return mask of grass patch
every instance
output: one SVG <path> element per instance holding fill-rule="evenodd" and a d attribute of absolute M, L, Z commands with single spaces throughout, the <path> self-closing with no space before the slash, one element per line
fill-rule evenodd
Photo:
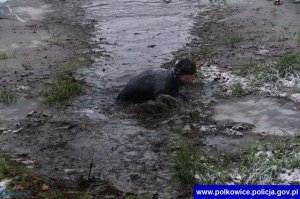
<path fill-rule="evenodd" d="M 191 151 L 183 148 L 178 151 L 176 155 L 174 168 L 176 173 L 187 183 L 206 184 L 224 184 L 229 181 L 230 177 L 228 172 L 221 167 L 222 163 L 217 159 L 211 156 L 207 153 L 196 153 Z"/>
<path fill-rule="evenodd" d="M 25 198 L 29 198 L 60 199 L 91 199 L 92 197 L 87 193 L 81 192 L 83 193 L 68 193 L 57 189 L 53 189 L 43 180 L 38 176 L 33 173 L 31 169 L 28 168 L 24 165 L 11 160 L 8 156 L 1 155 L 0 158 L 0 179 L 11 179 L 5 191 L 8 196 L 10 192 L 14 193 L 19 192 L 26 193 L 20 197 Z"/>
<path fill-rule="evenodd" d="M 242 84 L 239 82 L 235 82 L 231 84 L 230 87 L 231 92 L 232 90 L 232 95 L 238 97 L 244 96 L 245 95 L 245 91 Z"/>
<path fill-rule="evenodd" d="M 225 37 L 223 42 L 225 46 L 234 48 L 236 44 L 241 43 L 239 42 L 243 41 L 243 36 L 240 34 L 232 34 L 232 35 Z"/>
<path fill-rule="evenodd" d="M 260 85 L 264 83 L 273 82 L 274 82 L 278 81 L 280 77 L 278 71 L 274 66 L 272 63 L 262 63 L 264 64 L 259 64 L 255 67 L 253 72 L 252 73 L 253 77 L 252 80 L 252 84 L 255 85 Z"/>
<path fill-rule="evenodd" d="M 245 149 L 245 151 L 241 154 L 240 159 L 241 161 L 238 169 L 238 173 L 240 174 L 242 179 L 241 183 L 246 184 L 277 184 L 283 182 L 278 178 L 279 174 L 284 172 L 284 169 L 293 169 L 300 168 L 300 160 L 299 156 L 300 150 L 300 139 L 296 137 L 290 138 L 282 138 L 270 141 L 263 143 L 254 143 Z"/>
<path fill-rule="evenodd" d="M 14 161 L 11 161 L 8 156 L 0 156 L 0 179 L 6 179 L 4 178 L 11 179 L 9 183 L 7 189 L 6 187 L 6 192 L 16 192 L 14 191 L 31 192 L 27 195 L 29 199 L 32 195 L 37 193 L 37 190 L 41 190 L 43 183 L 40 179 L 39 177 L 35 176 L 31 170 L 22 164 Z M 27 198 L 25 195 L 21 197 Z"/>
<path fill-rule="evenodd" d="M 234 74 L 238 75 L 239 76 L 245 77 L 253 73 L 254 69 L 255 71 L 256 64 L 252 62 L 245 62 L 241 63 L 239 67 L 236 70 L 235 68 Z"/>
<path fill-rule="evenodd" d="M 15 92 L 11 89 L 6 87 L 2 87 L 2 89 L 0 86 L 0 103 L 8 104 L 16 101 L 16 96 Z"/>
<path fill-rule="evenodd" d="M 93 199 L 93 197 L 87 193 L 67 193 L 57 189 L 56 189 L 45 192 L 39 192 L 37 196 L 39 197 L 37 198 L 50 199 Z"/>
<path fill-rule="evenodd" d="M 5 60 L 9 58 L 9 55 L 7 53 L 3 52 L 1 52 L 0 55 L 0 60 Z"/>
<path fill-rule="evenodd" d="M 61 73 L 65 75 L 70 75 L 75 71 L 81 68 L 88 66 L 90 63 L 89 61 L 84 58 L 73 58 L 75 59 L 71 59 L 65 62 L 65 63 L 61 65 Z"/>
<path fill-rule="evenodd" d="M 16 58 L 16 51 L 14 51 L 10 53 L 4 52 L 0 52 L 0 60 L 4 60 L 12 58 Z"/>
<path fill-rule="evenodd" d="M 84 87 L 82 83 L 74 80 L 70 78 L 66 78 L 64 79 L 58 79 L 41 93 L 43 100 L 41 101 L 45 104 L 50 105 L 55 104 L 66 101 L 75 96 L 77 96 L 83 93 L 84 91 Z"/>
<path fill-rule="evenodd" d="M 153 197 L 147 196 L 142 196 L 136 195 L 138 196 L 128 196 L 124 198 L 126 199 L 150 199 Z"/>
<path fill-rule="evenodd" d="M 183 126 L 181 125 L 174 125 L 176 126 L 171 126 L 171 131 L 176 134 L 182 135 L 184 132 Z"/>
<path fill-rule="evenodd" d="M 27 168 L 22 165 L 19 164 L 15 162 L 8 160 L 10 159 L 6 156 L 0 156 L 0 179 L 7 178 L 9 178 L 17 176 L 23 176 L 24 174 L 27 175 L 31 175 L 31 171 Z"/>
<path fill-rule="evenodd" d="M 204 78 L 203 72 L 201 70 L 197 70 L 195 76 L 194 84 L 195 83 L 201 83 Z"/>
<path fill-rule="evenodd" d="M 208 45 L 204 45 L 202 46 L 196 50 L 196 56 L 200 57 L 198 58 L 201 59 L 205 59 L 210 57 L 217 53 L 218 49 L 218 48 Z"/>
<path fill-rule="evenodd" d="M 249 63 L 242 63 L 234 72 L 236 75 L 244 77 L 248 77 L 252 81 L 252 85 L 257 86 L 259 86 L 265 83 L 276 82 L 282 78 L 286 78 L 288 76 L 296 77 L 299 76 L 300 72 L 300 54 L 298 53 L 293 53 L 295 54 L 290 54 L 280 58 L 275 62 L 267 62 L 259 64 Z"/>
<path fill-rule="evenodd" d="M 195 152 L 185 149 L 180 149 L 177 153 L 174 167 L 177 174 L 187 183 L 208 184 L 278 184 L 283 183 L 296 184 L 300 184 L 300 179 L 296 179 L 296 182 L 291 181 L 287 182 L 280 178 L 280 175 L 288 170 L 292 171 L 300 168 L 300 137 L 293 136 L 295 137 L 278 137 L 258 142 L 251 143 L 236 154 L 214 154 L 207 152 Z"/>
<path fill-rule="evenodd" d="M 300 66 L 300 54 L 298 53 L 295 54 L 290 54 L 279 59 L 277 65 L 276 63 L 275 67 L 278 71 L 280 76 L 281 77 L 283 78 L 289 75 L 299 76 Z"/>

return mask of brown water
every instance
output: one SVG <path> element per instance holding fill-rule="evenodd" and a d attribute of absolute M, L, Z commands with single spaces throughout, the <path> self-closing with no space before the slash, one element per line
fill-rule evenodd
<path fill-rule="evenodd" d="M 94 33 L 94 41 L 97 45 L 95 51 L 102 52 L 104 56 L 96 57 L 94 65 L 89 68 L 79 71 L 78 77 L 85 80 L 88 84 L 94 87 L 92 96 L 77 105 L 76 111 L 102 126 L 98 129 L 94 129 L 87 133 L 78 134 L 72 146 L 83 157 L 88 157 L 89 149 L 93 148 L 95 152 L 94 158 L 96 163 L 95 173 L 99 173 L 101 179 L 108 179 L 119 189 L 140 194 L 145 193 L 154 194 L 158 192 L 160 198 L 164 195 L 168 198 L 172 197 L 176 192 L 171 182 L 173 177 L 170 148 L 178 142 L 178 136 L 166 129 L 149 129 L 138 123 L 136 119 L 124 119 L 128 117 L 115 102 L 117 94 L 130 78 L 147 69 L 159 68 L 161 64 L 173 59 L 172 52 L 185 47 L 192 37 L 188 32 L 192 27 L 194 18 L 201 12 L 210 8 L 209 1 L 187 0 L 174 0 L 167 4 L 160 0 L 143 0 L 139 1 L 133 0 L 105 0 L 103 1 L 92 1 L 85 5 L 87 12 L 87 18 L 96 19 L 96 29 Z"/>
<path fill-rule="evenodd" d="M 83 71 L 83 73 L 87 74 L 86 81 L 100 88 L 107 87 L 124 85 L 128 80 L 131 77 L 146 69 L 157 68 L 163 63 L 172 59 L 172 52 L 185 47 L 192 36 L 188 33 L 193 24 L 193 18 L 202 10 L 208 9 L 207 3 L 210 1 L 186 0 L 174 0 L 167 4 L 162 0 L 105 0 L 100 3 L 97 1 L 93 1 L 86 7 L 89 18 L 97 19 L 94 40 L 98 45 L 96 51 L 104 52 L 104 54 L 109 54 L 110 58 L 104 57 L 97 58 L 93 67 Z"/>
<path fill-rule="evenodd" d="M 101 0 L 89 0 L 83 6 L 86 11 L 86 20 L 91 19 L 95 20 L 95 30 L 93 37 L 96 52 L 101 52 L 103 56 L 94 56 L 95 62 L 91 67 L 78 71 L 77 76 L 91 86 L 91 90 L 87 95 L 80 97 L 66 110 L 62 110 L 60 114 L 67 118 L 67 123 L 61 125 L 74 125 L 74 129 L 66 132 L 56 126 L 60 121 L 54 117 L 53 122 L 28 135 L 17 135 L 10 140 L 11 143 L 5 142 L 4 149 L 22 151 L 30 149 L 36 156 L 40 157 L 39 161 L 42 166 L 42 173 L 58 179 L 63 178 L 69 181 L 73 176 L 66 176 L 63 169 L 83 169 L 85 178 L 92 158 L 94 162 L 92 176 L 102 180 L 108 180 L 120 190 L 135 193 L 158 194 L 158 198 L 173 198 L 183 190 L 175 191 L 176 184 L 172 168 L 172 156 L 182 137 L 173 133 L 166 127 L 154 128 L 150 129 L 138 122 L 138 118 L 128 117 L 124 107 L 118 106 L 115 102 L 115 98 L 120 90 L 130 78 L 147 69 L 156 68 L 173 58 L 172 52 L 185 47 L 193 37 L 188 33 L 196 16 L 206 10 L 210 10 L 214 5 L 209 1 L 187 0 L 173 0 L 167 4 L 162 0 Z M 256 98 L 244 101 L 239 99 L 216 106 L 216 120 L 245 118 L 245 122 L 259 123 L 256 118 L 264 114 L 268 123 L 272 114 L 279 115 L 283 113 L 293 119 L 292 129 L 297 129 L 296 122 L 298 123 L 296 111 L 292 112 L 288 107 L 274 108 L 281 103 L 269 99 L 256 103 Z M 218 143 L 222 146 L 226 147 L 232 143 L 238 145 L 241 140 L 235 140 L 230 143 L 227 139 L 214 136 L 215 140 L 211 140 L 211 144 Z M 204 90 L 206 94 L 213 90 L 209 84 L 204 84 Z M 282 122 L 284 118 L 271 122 L 272 125 Z M 200 91 L 198 95 L 200 101 L 204 98 Z M 15 116 L 9 116 L 9 111 L 5 111 L 7 118 Z M 229 115 L 235 113 L 243 115 Z M 83 126 L 75 128 L 78 124 Z M 18 149 L 15 145 L 21 145 Z"/>

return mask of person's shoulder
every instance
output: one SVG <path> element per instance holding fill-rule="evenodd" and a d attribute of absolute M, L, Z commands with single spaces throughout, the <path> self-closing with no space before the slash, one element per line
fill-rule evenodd
<path fill-rule="evenodd" d="M 165 76 L 169 74 L 169 70 L 164 69 L 160 68 L 158 68 L 153 70 L 152 69 L 152 74 L 159 76 Z"/>

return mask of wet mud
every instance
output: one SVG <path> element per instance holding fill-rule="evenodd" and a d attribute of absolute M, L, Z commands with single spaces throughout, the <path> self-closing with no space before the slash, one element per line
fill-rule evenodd
<path fill-rule="evenodd" d="M 266 131 L 255 125 L 255 121 L 243 120 L 221 121 L 230 117 L 247 117 L 252 106 L 257 107 L 258 112 L 252 112 L 254 117 L 272 114 L 268 107 L 272 106 L 276 111 L 287 113 L 281 117 L 290 117 L 292 112 L 296 127 L 298 110 L 289 110 L 290 104 L 278 108 L 276 101 L 268 99 L 255 104 L 251 97 L 244 99 L 230 99 L 225 103 L 219 94 L 223 89 L 217 76 L 208 68 L 215 66 L 221 71 L 231 70 L 245 60 L 261 61 L 299 50 L 295 42 L 298 10 L 288 3 L 274 10 L 270 1 L 245 2 L 241 1 L 185 1 L 174 0 L 169 3 L 157 0 L 147 1 L 84 1 L 74 5 L 58 1 L 57 4 L 44 3 L 37 7 L 34 0 L 26 2 L 29 8 L 20 1 L 14 5 L 19 15 L 28 21 L 25 25 L 15 21 L 1 21 L 1 51 L 16 52 L 11 59 L 1 61 L 1 85 L 7 85 L 14 88 L 20 88 L 17 93 L 19 100 L 15 105 L 3 107 L 0 112 L 0 125 L 12 131 L 0 134 L 1 151 L 32 154 L 36 161 L 36 171 L 55 185 L 77 190 L 84 189 L 92 192 L 95 197 L 104 198 L 103 190 L 111 191 L 120 198 L 127 194 L 142 194 L 160 198 L 189 198 L 191 190 L 176 176 L 172 167 L 176 150 L 182 146 L 187 146 L 195 150 L 207 150 L 212 152 L 219 150 L 231 152 L 264 135 L 255 131 Z M 143 114 L 143 109 L 139 105 L 125 106 L 116 103 L 116 96 L 130 78 L 146 69 L 160 68 L 162 64 L 172 61 L 179 51 L 191 57 L 207 71 L 200 81 L 191 86 L 183 88 L 182 92 L 188 99 L 169 112 L 154 112 L 150 114 Z M 94 62 L 76 71 L 72 76 L 86 83 L 88 87 L 85 94 L 66 103 L 52 107 L 45 107 L 38 104 L 40 86 L 49 84 L 61 65 L 74 56 L 90 57 Z M 242 34 L 244 39 L 235 45 L 224 45 L 224 38 L 234 33 Z M 19 37 L 11 37 L 12 32 Z M 24 110 L 19 110 L 18 106 L 23 106 Z M 45 18 L 41 18 L 41 13 L 45 14 Z"/>

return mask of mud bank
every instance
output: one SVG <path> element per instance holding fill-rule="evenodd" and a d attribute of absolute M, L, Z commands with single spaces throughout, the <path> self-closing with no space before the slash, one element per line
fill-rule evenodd
<path fill-rule="evenodd" d="M 65 105 L 58 105 L 50 107 L 41 103 L 41 93 L 58 78 L 72 78 L 72 74 L 77 68 L 86 67 L 92 62 L 89 59 L 89 39 L 88 34 L 92 28 L 92 22 L 88 21 L 82 24 L 82 13 L 79 6 L 73 2 L 53 1 L 42 1 L 30 0 L 28 1 L 11 1 L 10 6 L 25 22 L 23 23 L 17 20 L 13 16 L 1 17 L 0 22 L 0 52 L 1 56 L 0 63 L 0 88 L 5 88 L 14 99 L 12 102 L 5 103 L 1 103 L 0 120 L 0 148 L 1 154 L 9 154 L 17 159 L 21 157 L 30 157 L 24 162 L 31 162 L 29 166 L 34 168 L 34 172 L 36 172 L 50 183 L 49 177 L 52 173 L 44 172 L 44 166 L 40 167 L 30 159 L 42 159 L 48 161 L 51 156 L 47 156 L 43 151 L 41 143 L 48 145 L 54 138 L 59 143 L 60 137 L 46 133 L 47 127 L 43 128 L 42 133 L 37 132 L 37 127 L 46 125 L 51 115 L 57 115 L 57 111 Z M 52 131 L 59 131 L 56 127 L 48 130 Z M 58 186 L 52 183 L 53 188 Z M 61 121 L 56 121 L 62 124 Z"/>
<path fill-rule="evenodd" d="M 86 59 L 85 54 L 87 51 L 87 44 L 89 40 L 87 34 L 92 27 L 88 25 L 83 26 L 78 19 L 75 14 L 71 14 L 71 4 L 67 4 L 60 1 L 52 2 L 28 1 L 29 2 L 14 1 L 10 4 L 13 9 L 26 23 L 23 23 L 17 20 L 13 20 L 1 19 L 1 36 L 0 51 L 3 57 L 0 61 L 1 65 L 1 73 L 0 75 L 1 87 L 9 88 L 16 95 L 17 103 L 10 104 L 10 110 L 15 106 L 26 108 L 28 112 L 39 109 L 40 95 L 44 88 L 52 82 L 56 78 L 67 73 L 65 71 L 72 73 L 72 69 L 67 67 L 74 62 L 78 62 L 82 59 Z M 86 67 L 89 62 L 87 62 L 78 67 Z M 73 6 L 74 13 L 79 9 Z M 67 13 L 71 15 L 67 18 Z M 11 120 L 7 116 L 6 120 Z M 2 109 L 5 110 L 5 105 Z M 24 114 L 19 113 L 24 117 Z"/>

